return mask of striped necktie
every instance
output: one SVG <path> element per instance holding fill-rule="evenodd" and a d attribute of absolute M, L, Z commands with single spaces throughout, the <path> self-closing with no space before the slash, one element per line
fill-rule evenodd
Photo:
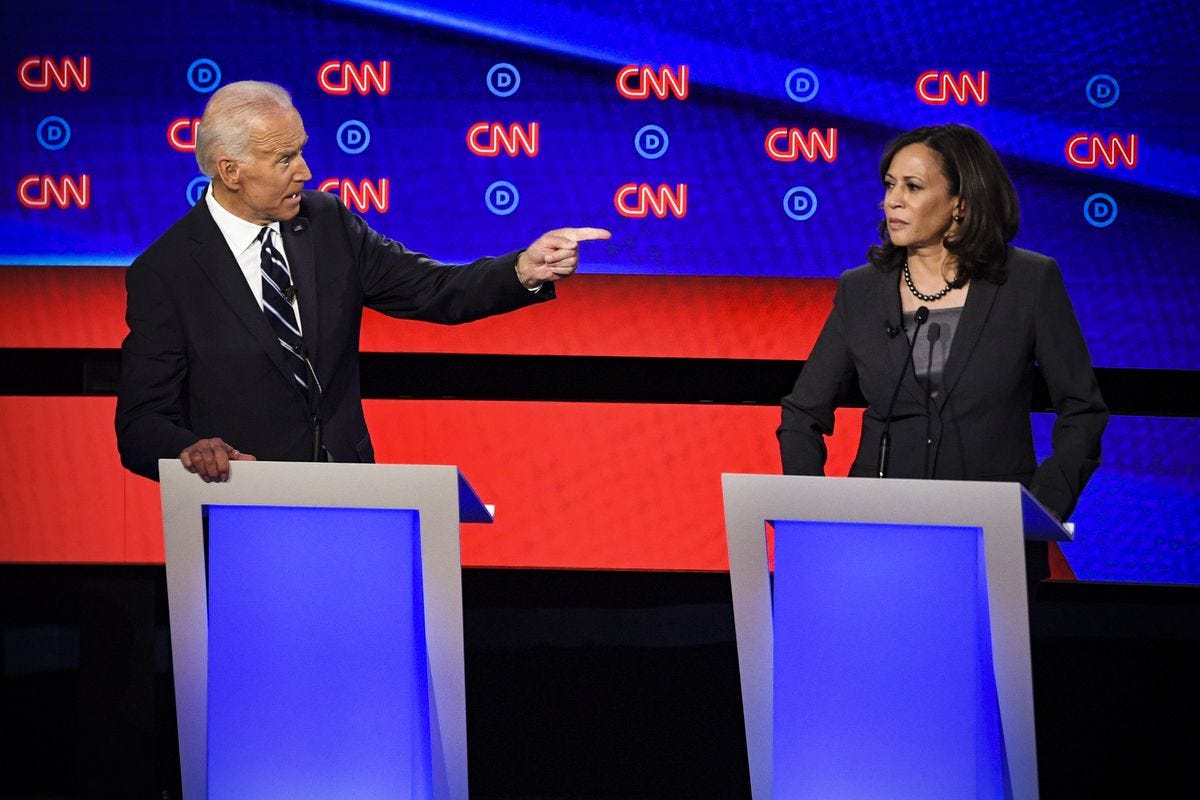
<path fill-rule="evenodd" d="M 303 344 L 294 306 L 295 292 L 288 267 L 281 255 L 272 245 L 271 228 L 264 227 L 257 238 L 262 241 L 261 260 L 263 310 L 278 338 L 280 344 L 288 355 L 294 379 L 307 396 L 308 390 L 307 378 L 308 370 L 305 358 Z"/>

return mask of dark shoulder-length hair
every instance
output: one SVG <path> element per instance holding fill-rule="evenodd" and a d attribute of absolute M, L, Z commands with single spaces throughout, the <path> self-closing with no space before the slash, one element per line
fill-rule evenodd
<path fill-rule="evenodd" d="M 918 128 L 896 137 L 886 147 L 879 164 L 880 180 L 884 180 L 894 157 L 904 147 L 918 143 L 926 145 L 935 155 L 947 180 L 950 195 L 961 199 L 962 219 L 954 235 L 946 240 L 945 247 L 957 260 L 957 274 L 953 285 L 962 286 L 969 280 L 982 279 L 1001 285 L 1006 279 L 1005 263 L 1008 244 L 1015 238 L 1019 225 L 1019 206 L 1015 189 L 996 152 L 978 131 L 962 124 L 945 124 Z M 885 217 L 879 225 L 881 243 L 868 249 L 868 259 L 875 266 L 886 271 L 900 268 L 906 256 L 905 249 L 891 243 Z"/>

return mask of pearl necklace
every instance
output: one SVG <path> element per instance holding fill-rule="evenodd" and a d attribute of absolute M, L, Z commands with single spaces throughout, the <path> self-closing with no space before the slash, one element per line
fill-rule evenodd
<path fill-rule="evenodd" d="M 931 303 L 940 299 L 950 292 L 953 288 L 949 283 L 942 289 L 931 295 L 927 295 L 920 292 L 915 286 L 911 278 L 908 262 L 905 261 L 903 267 L 903 277 L 907 287 L 913 296 L 922 301 L 927 303 Z"/>

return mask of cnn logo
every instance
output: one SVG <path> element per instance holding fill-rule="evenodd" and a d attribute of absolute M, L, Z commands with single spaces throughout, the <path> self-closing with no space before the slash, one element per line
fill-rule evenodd
<path fill-rule="evenodd" d="M 769 157 L 778 162 L 793 162 L 802 158 L 811 163 L 822 157 L 828 164 L 837 160 L 837 129 L 833 128 L 826 129 L 824 135 L 814 127 L 806 132 L 796 128 L 778 127 L 768 132 L 764 146 Z"/>
<path fill-rule="evenodd" d="M 678 218 L 684 218 L 687 213 L 687 184 L 678 184 L 673 189 L 665 184 L 654 187 L 648 184 L 627 183 L 619 188 L 614 197 L 614 204 L 618 213 L 627 218 L 644 218 L 653 213 L 656 218 L 663 219 L 669 213 Z"/>
<path fill-rule="evenodd" d="M 979 105 L 986 105 L 989 97 L 989 77 L 987 71 L 981 71 L 974 75 L 964 71 L 956 76 L 946 71 L 930 70 L 921 74 L 916 80 L 916 93 L 922 102 L 929 105 L 946 105 L 952 99 L 960 106 L 965 105 L 972 100 Z"/>
<path fill-rule="evenodd" d="M 81 56 L 78 60 L 68 57 L 57 59 L 48 57 L 31 56 L 21 61 L 18 67 L 18 81 L 23 88 L 30 91 L 45 92 L 55 87 L 62 91 L 69 91 L 73 88 L 86 92 L 91 86 L 91 60 L 89 56 Z"/>
<path fill-rule="evenodd" d="M 365 179 L 356 184 L 349 179 L 329 178 L 318 185 L 319 190 L 338 194 L 347 207 L 362 213 L 372 209 L 380 213 L 386 213 L 389 208 L 389 179 L 381 178 L 377 184 Z"/>
<path fill-rule="evenodd" d="M 1069 138 L 1065 147 L 1067 161 L 1074 166 L 1087 169 L 1095 168 L 1102 163 L 1111 170 L 1122 164 L 1131 169 L 1136 168 L 1138 161 L 1138 146 L 1139 142 L 1137 134 L 1129 134 L 1124 140 L 1114 133 L 1105 138 L 1098 134 L 1079 133 Z"/>
<path fill-rule="evenodd" d="M 181 152 L 194 152 L 196 145 L 196 134 L 199 127 L 200 118 L 183 117 L 175 120 L 170 123 L 167 130 L 167 142 L 175 150 Z"/>
<path fill-rule="evenodd" d="M 35 210 L 49 209 L 53 203 L 62 210 L 74 206 L 83 209 L 90 208 L 90 176 L 86 174 L 75 177 L 65 175 L 57 179 L 47 175 L 30 174 L 24 177 L 19 182 L 17 188 L 18 199 L 22 206 Z"/>
<path fill-rule="evenodd" d="M 496 157 L 502 152 L 514 158 L 523 152 L 530 157 L 537 157 L 539 150 L 539 124 L 535 122 L 528 123 L 528 127 L 515 123 L 507 127 L 497 122 L 478 122 L 468 129 L 466 140 L 468 149 L 475 155 L 486 157 Z"/>
<path fill-rule="evenodd" d="M 663 66 L 656 70 L 647 65 L 628 65 L 619 70 L 616 77 L 616 88 L 623 97 L 633 100 L 646 100 L 652 95 L 661 100 L 666 100 L 672 95 L 680 100 L 687 100 L 689 92 L 689 69 L 687 65 L 680 65 L 677 70 L 667 66 Z"/>
<path fill-rule="evenodd" d="M 321 65 L 318 71 L 318 83 L 321 89 L 328 94 L 337 95 L 348 95 L 353 90 L 363 95 L 369 94 L 373 91 L 385 96 L 390 92 L 391 82 L 390 61 L 383 61 L 378 64 L 366 61 L 357 64 L 342 60 L 330 60 Z"/>

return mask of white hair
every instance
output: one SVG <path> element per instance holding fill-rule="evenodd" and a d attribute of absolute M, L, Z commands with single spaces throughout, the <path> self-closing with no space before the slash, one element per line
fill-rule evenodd
<path fill-rule="evenodd" d="M 263 117 L 282 111 L 295 111 L 291 98 L 287 90 L 276 84 L 257 81 L 241 81 L 225 85 L 217 90 L 209 100 L 197 129 L 195 155 L 201 171 L 210 178 L 215 178 L 219 159 L 226 156 L 241 161 L 249 154 L 251 132 L 255 123 Z"/>

